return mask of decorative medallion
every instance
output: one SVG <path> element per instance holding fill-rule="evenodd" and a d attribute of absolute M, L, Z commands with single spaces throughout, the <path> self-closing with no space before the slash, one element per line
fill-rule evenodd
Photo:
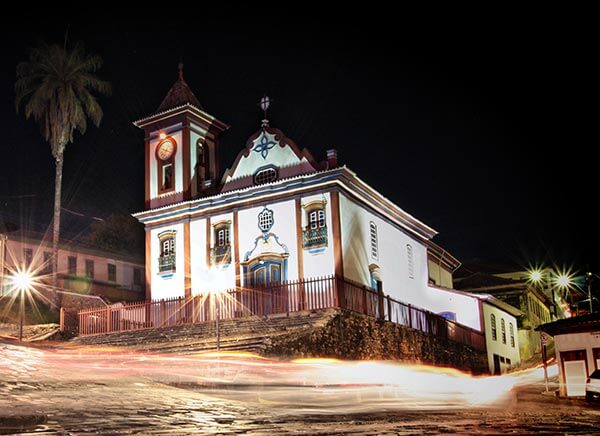
<path fill-rule="evenodd" d="M 273 211 L 269 209 L 265 206 L 265 207 L 258 215 L 258 227 L 263 233 L 263 235 L 267 235 L 267 234 L 271 229 L 274 223 Z"/>
<path fill-rule="evenodd" d="M 260 153 L 264 160 L 268 155 L 269 150 L 273 148 L 277 143 L 269 139 L 266 133 L 263 132 L 260 139 L 256 144 L 253 149 L 254 152 Z"/>

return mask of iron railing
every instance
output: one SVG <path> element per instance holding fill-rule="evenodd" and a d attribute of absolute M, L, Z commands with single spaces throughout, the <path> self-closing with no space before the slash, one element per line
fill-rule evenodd
<path fill-rule="evenodd" d="M 176 268 L 176 258 L 175 254 L 174 254 L 166 256 L 160 257 L 159 258 L 159 272 L 169 272 L 173 271 L 174 272 Z"/>
<path fill-rule="evenodd" d="M 331 276 L 274 283 L 253 288 L 235 288 L 218 294 L 198 295 L 187 298 L 182 297 L 168 300 L 137 302 L 95 309 L 86 309 L 79 311 L 79 335 L 85 335 L 215 321 L 217 309 L 221 320 L 242 318 L 330 308 L 342 308 L 415 329 L 425 333 L 462 343 L 478 350 L 485 350 L 485 342 L 483 333 L 418 307 L 398 301 L 383 293 L 346 279 Z"/>
<path fill-rule="evenodd" d="M 227 244 L 229 245 L 217 246 L 211 248 L 211 265 L 227 264 L 231 263 L 231 245 Z"/>
<path fill-rule="evenodd" d="M 307 228 L 303 230 L 303 248 L 307 248 L 323 246 L 327 246 L 327 226 L 324 226 L 316 228 Z"/>

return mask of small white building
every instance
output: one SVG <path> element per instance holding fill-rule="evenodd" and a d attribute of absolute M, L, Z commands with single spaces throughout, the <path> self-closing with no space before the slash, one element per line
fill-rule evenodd
<path fill-rule="evenodd" d="M 476 296 L 481 299 L 486 343 L 490 372 L 495 375 L 504 373 L 520 365 L 520 356 L 519 337 L 517 327 L 517 317 L 524 315 L 521 311 L 493 296 L 488 294 L 481 294 Z"/>
<path fill-rule="evenodd" d="M 585 395 L 585 383 L 588 376 L 595 370 L 600 369 L 600 313 L 586 315 L 563 319 L 538 326 L 539 330 L 548 334 L 554 338 L 555 352 L 559 371 L 560 395 L 567 397 L 577 397 Z"/>

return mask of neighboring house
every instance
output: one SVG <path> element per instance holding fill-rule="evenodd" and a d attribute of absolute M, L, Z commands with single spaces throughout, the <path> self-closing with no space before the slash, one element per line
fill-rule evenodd
<path fill-rule="evenodd" d="M 57 286 L 59 290 L 78 294 L 99 296 L 110 302 L 123 301 L 135 301 L 145 298 L 145 281 L 143 260 L 132 256 L 100 250 L 79 244 L 64 241 L 60 244 L 58 258 L 58 281 Z M 9 292 L 11 271 L 26 268 L 42 283 L 52 284 L 52 244 L 40 234 L 16 232 L 5 238 L 1 255 L 3 273 L 0 277 L 0 294 Z"/>
<path fill-rule="evenodd" d="M 552 302 L 540 289 L 530 282 L 523 278 L 507 278 L 491 274 L 477 272 L 455 280 L 456 288 L 473 293 L 485 293 L 493 295 L 522 313 L 522 316 L 517 318 L 519 350 L 521 359 L 525 360 L 539 354 L 541 350 L 541 345 L 539 332 L 535 330 L 539 325 L 550 321 Z"/>
<path fill-rule="evenodd" d="M 600 313 L 586 315 L 563 319 L 541 325 L 537 329 L 554 337 L 555 350 L 559 371 L 560 395 L 570 397 L 585 396 L 585 381 L 594 370 L 600 369 Z"/>
<path fill-rule="evenodd" d="M 517 332 L 517 318 L 524 314 L 519 310 L 497 298 L 491 295 L 481 295 L 477 296 L 482 300 L 482 310 L 485 327 L 486 350 L 487 350 L 490 372 L 493 374 L 502 374 L 519 365 L 521 360 L 519 342 L 520 344 L 519 336 Z"/>
<path fill-rule="evenodd" d="M 267 118 L 248 140 L 229 169 L 221 174 L 219 158 L 219 134 L 229 127 L 205 111 L 179 72 L 180 76 L 155 113 L 133 123 L 145 131 L 145 202 L 147 210 L 133 215 L 146 227 L 146 266 L 147 298 L 154 300 L 197 295 L 237 288 L 251 288 L 270 283 L 335 276 L 383 291 L 397 300 L 421 307 L 479 331 L 482 327 L 480 304 L 477 298 L 452 290 L 452 272 L 460 263 L 431 240 L 437 232 L 380 194 L 348 168 L 338 164 L 336 150 L 329 150 L 325 161 L 317 161 L 309 150 L 301 148 L 280 130 L 270 126 Z"/>

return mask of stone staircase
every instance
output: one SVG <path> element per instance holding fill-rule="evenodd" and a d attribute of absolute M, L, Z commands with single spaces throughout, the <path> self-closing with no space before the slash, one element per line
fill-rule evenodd
<path fill-rule="evenodd" d="M 169 353 L 194 353 L 216 351 L 217 346 L 216 333 L 216 323 L 212 321 L 207 323 L 138 330 L 76 337 L 71 342 L 76 345 L 117 346 L 146 351 Z M 259 353 L 264 349 L 266 343 L 275 337 L 303 332 L 323 327 L 335 317 L 337 310 L 333 309 L 326 309 L 321 311 L 291 313 L 288 317 L 284 314 L 273 315 L 266 317 L 252 317 L 233 320 L 223 320 L 219 322 L 220 338 L 219 344 L 221 351 L 245 351 Z"/>

